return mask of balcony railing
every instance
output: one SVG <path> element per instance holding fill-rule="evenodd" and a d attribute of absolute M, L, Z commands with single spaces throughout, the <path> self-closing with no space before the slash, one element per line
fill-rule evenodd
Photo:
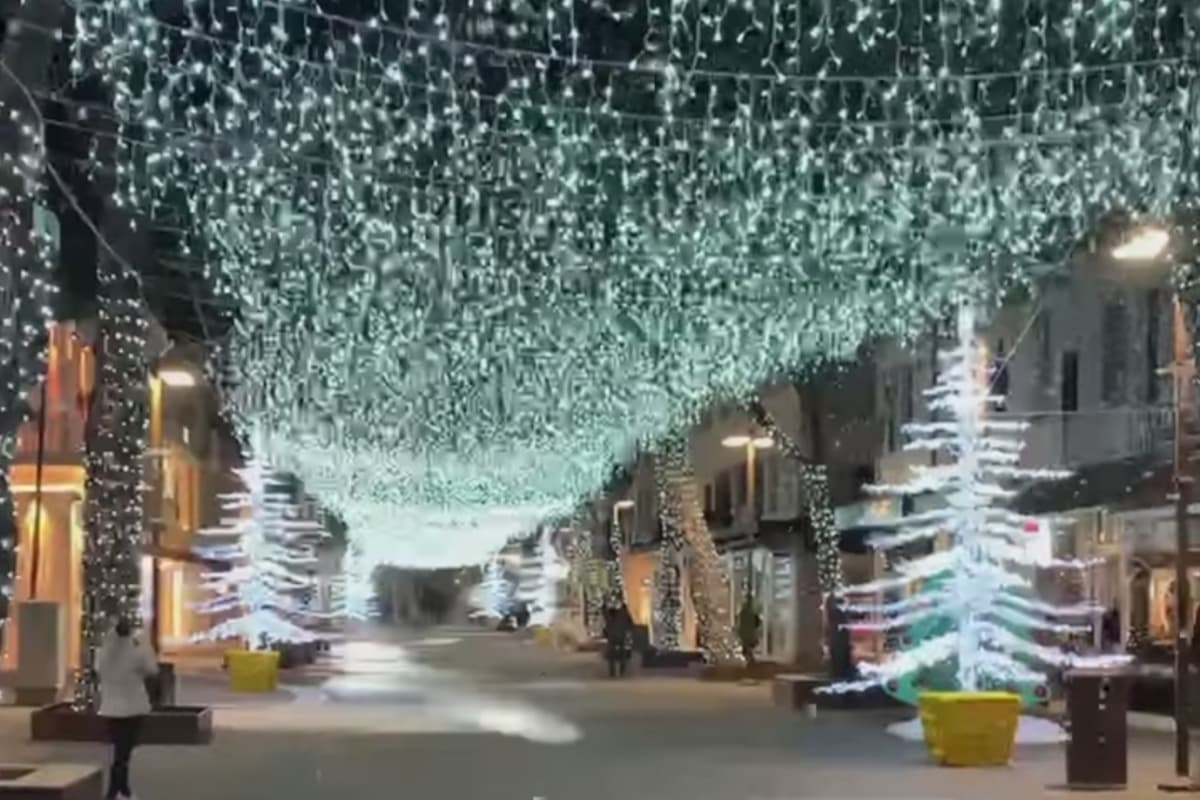
<path fill-rule="evenodd" d="M 1060 466 L 1069 468 L 1139 457 L 1169 457 L 1173 440 L 1174 411 L 1170 406 L 1124 407 L 1039 415 L 998 415 L 1003 419 L 1022 419 L 1030 423 L 1030 429 L 1026 434 L 1023 461 L 1027 466 Z"/>

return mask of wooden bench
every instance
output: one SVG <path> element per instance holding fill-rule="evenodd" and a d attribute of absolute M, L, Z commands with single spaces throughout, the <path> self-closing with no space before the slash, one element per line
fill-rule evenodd
<path fill-rule="evenodd" d="M 811 675 L 791 673 L 775 675 L 772 685 L 772 695 L 773 701 L 776 705 L 793 709 L 801 710 L 818 703 L 818 697 L 817 690 L 827 685 L 829 681 L 825 678 Z"/>
<path fill-rule="evenodd" d="M 100 769 L 92 765 L 61 763 L 47 763 L 38 765 L 0 764 L 0 800 L 101 800 L 103 793 L 103 777 Z"/>

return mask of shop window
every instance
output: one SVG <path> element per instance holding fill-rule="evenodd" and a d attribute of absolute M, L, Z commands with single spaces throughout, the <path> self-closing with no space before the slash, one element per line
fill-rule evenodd
<path fill-rule="evenodd" d="M 1074 350 L 1063 351 L 1060 368 L 1060 410 L 1064 413 L 1072 413 L 1079 410 L 1079 365 L 1078 352 Z"/>
<path fill-rule="evenodd" d="M 1038 318 L 1037 326 L 1038 370 L 1038 384 L 1041 389 L 1048 392 L 1052 391 L 1053 373 L 1054 367 L 1052 341 L 1052 321 L 1050 309 L 1044 309 Z"/>
<path fill-rule="evenodd" d="M 1161 317 L 1162 295 L 1159 290 L 1152 290 L 1147 294 L 1146 303 L 1145 356 L 1143 360 L 1145 372 L 1144 377 L 1145 400 L 1149 404 L 1157 403 L 1160 395 L 1159 350 L 1160 329 L 1162 324 Z"/>
<path fill-rule="evenodd" d="M 1125 379 L 1129 330 L 1127 310 L 1122 302 L 1109 302 L 1104 308 L 1102 321 L 1101 392 L 1103 401 L 1110 405 L 1119 405 L 1125 402 Z"/>

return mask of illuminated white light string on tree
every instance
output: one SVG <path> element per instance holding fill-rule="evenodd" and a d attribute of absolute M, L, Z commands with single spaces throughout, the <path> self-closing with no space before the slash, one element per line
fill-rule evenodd
<path fill-rule="evenodd" d="M 832 686 L 830 691 L 845 692 L 917 679 L 924 671 L 950 664 L 956 689 L 970 692 L 1046 683 L 1041 667 L 1107 666 L 1128 660 L 1123 656 L 1085 656 L 1035 641 L 1033 634 L 1064 634 L 1084 629 L 1098 609 L 1088 604 L 1060 605 L 1037 599 L 1031 578 L 1036 568 L 1054 566 L 1086 570 L 1089 562 L 1048 560 L 1026 548 L 1026 518 L 1006 508 L 1014 483 L 1062 478 L 1061 471 L 1019 467 L 1027 422 L 1000 419 L 990 416 L 1002 399 L 989 393 L 988 359 L 976 339 L 974 310 L 968 305 L 959 310 L 955 345 L 940 354 L 941 367 L 936 384 L 925 392 L 933 420 L 906 425 L 907 450 L 934 451 L 944 459 L 939 465 L 914 467 L 912 480 L 903 485 L 872 487 L 877 494 L 910 496 L 931 494 L 943 501 L 941 507 L 900 518 L 871 543 L 878 549 L 897 554 L 906 546 L 948 536 L 949 548 L 913 558 L 898 558 L 892 575 L 845 588 L 843 596 L 852 631 L 902 632 L 940 621 L 940 627 L 876 663 L 859 663 L 860 679 Z"/>
<path fill-rule="evenodd" d="M 317 562 L 311 545 L 305 541 L 311 531 L 297 525 L 293 515 L 295 509 L 286 487 L 256 449 L 245 466 L 234 471 L 242 484 L 242 490 L 223 494 L 221 525 L 198 531 L 200 542 L 194 549 L 204 563 L 214 565 L 203 574 L 203 588 L 208 597 L 196 605 L 197 611 L 218 620 L 196 639 L 241 640 L 249 650 L 264 649 L 275 643 L 310 642 L 314 636 L 298 622 L 308 616 L 300 598 L 315 585 L 307 573 Z"/>
<path fill-rule="evenodd" d="M 38 211 L 35 203 L 44 191 L 41 170 L 44 153 L 39 121 L 0 104 L 0 129 L 10 133 L 18 146 L 0 155 L 0 306 L 7 311 L 0 315 L 0 630 L 7 620 L 18 551 L 17 526 L 9 481 L 20 426 L 26 416 L 26 396 L 44 376 L 48 327 L 53 318 L 52 305 L 57 291 L 52 276 L 56 265 L 56 243 L 47 241 L 35 223 Z"/>
<path fill-rule="evenodd" d="M 74 706 L 94 710 L 98 701 L 98 676 L 93 662 L 114 615 L 135 625 L 140 623 L 141 559 L 145 518 L 143 468 L 148 441 L 147 392 L 149 323 L 135 281 L 108 257 L 101 261 L 95 388 L 85 430 L 85 464 L 86 472 L 82 569 L 84 587 L 81 632 L 81 663 L 75 685 Z"/>
<path fill-rule="evenodd" d="M 866 337 L 909 333 L 955 298 L 959 289 L 929 269 L 932 231 L 953 230 L 971 243 L 966 258 L 993 295 L 1048 262 L 1113 205 L 1162 216 L 1193 181 L 1184 134 L 1196 28 L 1170 0 L 1045 7 L 1032 0 L 963 5 L 956 14 L 923 15 L 908 2 L 770 2 L 758 7 L 647 3 L 624 14 L 586 2 L 458 11 L 421 0 L 348 19 L 314 3 L 186 4 L 186 19 L 159 18 L 149 0 L 81 2 L 73 64 L 77 75 L 102 74 L 113 87 L 121 141 L 119 198 L 149 214 L 185 207 L 212 278 L 246 310 L 234 345 L 245 412 L 265 413 L 280 436 L 304 438 L 336 419 L 354 420 L 333 442 L 348 453 L 407 446 L 435 462 L 478 452 L 577 453 L 581 472 L 599 481 L 635 440 L 669 432 L 713 391 L 742 396 L 777 370 L 848 354 Z M 478 469 L 449 470 L 448 504 L 475 491 Z M 553 493 L 559 503 L 578 496 L 575 473 Z"/>

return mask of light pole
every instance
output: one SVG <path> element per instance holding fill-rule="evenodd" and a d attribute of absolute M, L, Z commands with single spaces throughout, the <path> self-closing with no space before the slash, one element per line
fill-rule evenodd
<path fill-rule="evenodd" d="M 757 523 L 758 511 L 755 501 L 756 493 L 756 455 L 759 450 L 769 449 L 774 446 L 774 440 L 767 436 L 734 435 L 723 438 L 722 446 L 732 449 L 740 449 L 744 448 L 746 456 L 746 502 L 751 512 L 752 518 Z M 749 586 L 753 586 L 755 581 L 753 551 L 751 552 L 748 580 Z M 736 616 L 739 603 L 735 589 L 735 595 L 732 599 L 731 608 Z"/>
<path fill-rule="evenodd" d="M 1186 422 L 1192 407 L 1192 384 L 1195 373 L 1191 337 L 1186 325 L 1182 304 L 1178 291 L 1172 288 L 1172 361 L 1168 370 L 1172 376 L 1173 444 L 1173 471 L 1175 534 L 1174 693 L 1175 766 L 1177 776 L 1190 778 L 1189 701 L 1190 612 L 1191 608 L 1188 562 L 1190 551 L 1188 512 L 1190 477 L 1187 472 L 1187 438 Z M 1118 263 L 1172 265 L 1171 236 L 1167 229 L 1148 225 L 1111 252 Z"/>
<path fill-rule="evenodd" d="M 771 448 L 775 445 L 772 437 L 743 435 L 726 436 L 722 441 L 722 446 L 731 449 L 744 449 L 746 454 L 746 468 L 747 504 L 753 508 L 756 489 L 756 473 L 755 464 L 757 451 Z"/>
<path fill-rule="evenodd" d="M 626 498 L 615 501 L 612 508 L 612 526 L 610 534 L 610 545 L 613 556 L 612 566 L 613 571 L 610 577 L 612 599 L 618 599 L 624 604 L 628 604 L 628 599 L 625 595 L 622 558 L 624 548 L 623 533 L 620 517 L 621 512 L 635 507 L 635 501 Z"/>
<path fill-rule="evenodd" d="M 163 446 L 164 395 L 166 389 L 190 389 L 197 386 L 196 376 L 190 370 L 176 368 L 161 368 L 151 379 L 151 389 L 150 452 L 156 461 L 155 470 L 158 483 L 158 497 L 155 506 L 155 516 L 150 521 L 151 567 L 150 606 L 152 616 L 150 622 L 150 639 L 155 652 L 162 653 L 161 613 L 160 604 L 162 577 L 159 551 L 161 544 L 161 535 L 164 524 L 162 503 L 165 492 L 165 465 L 166 453 Z"/>

